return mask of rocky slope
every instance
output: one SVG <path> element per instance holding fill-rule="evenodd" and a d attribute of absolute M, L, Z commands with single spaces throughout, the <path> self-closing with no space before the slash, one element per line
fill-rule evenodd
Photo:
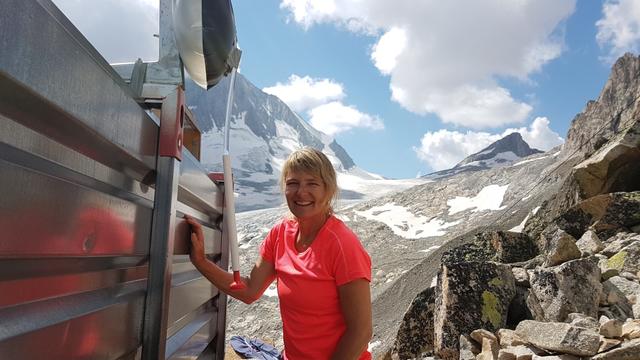
<path fill-rule="evenodd" d="M 638 279 L 640 267 L 640 183 L 636 170 L 640 161 L 640 118 L 637 113 L 638 105 L 640 59 L 627 54 L 615 64 L 610 78 L 598 101 L 589 103 L 584 111 L 575 118 L 569 132 L 572 140 L 562 151 L 563 164 L 548 175 L 560 180 L 559 190 L 543 202 L 541 209 L 527 220 L 522 234 L 497 231 L 480 231 L 473 237 L 454 239 L 456 246 L 444 253 L 439 267 L 437 284 L 423 289 L 414 299 L 399 326 L 391 347 L 377 355 L 405 359 L 432 355 L 447 359 L 543 358 L 551 355 L 564 359 L 640 359 L 640 312 L 637 304 L 640 294 Z M 606 111 L 610 117 L 601 118 Z"/>

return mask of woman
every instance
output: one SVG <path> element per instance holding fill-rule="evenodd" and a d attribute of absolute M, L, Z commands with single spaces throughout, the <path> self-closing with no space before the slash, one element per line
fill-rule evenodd
<path fill-rule="evenodd" d="M 292 216 L 281 221 L 273 227 L 260 247 L 259 256 L 249 277 L 243 279 L 247 287 L 241 290 L 232 290 L 229 286 L 233 280 L 232 275 L 206 259 L 204 252 L 202 228 L 194 219 L 186 218 L 192 228 L 192 243 L 191 260 L 198 270 L 222 291 L 248 304 L 258 299 L 273 280 L 277 280 L 277 286 L 284 333 L 284 358 L 292 360 L 333 359 L 371 359 L 367 346 L 372 334 L 371 305 L 370 296 L 371 260 L 354 233 L 341 221 L 334 216 L 332 206 L 338 191 L 335 171 L 327 157 L 320 151 L 308 147 L 291 153 L 283 166 L 281 180 L 287 203 Z"/>

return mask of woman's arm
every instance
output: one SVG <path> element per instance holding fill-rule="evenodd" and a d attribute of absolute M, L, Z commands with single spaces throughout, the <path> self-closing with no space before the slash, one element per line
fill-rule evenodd
<path fill-rule="evenodd" d="M 333 360 L 356 359 L 366 350 L 372 335 L 372 321 L 371 308 L 370 289 L 369 282 L 364 279 L 358 279 L 338 287 L 339 296 L 341 309 L 346 323 L 346 330 L 341 338 L 331 359 Z"/>
<path fill-rule="evenodd" d="M 215 286 L 221 291 L 245 303 L 249 304 L 258 299 L 275 278 L 275 268 L 273 264 L 259 257 L 254 266 L 249 277 L 243 277 L 246 288 L 239 290 L 231 290 L 230 285 L 233 281 L 233 275 L 217 266 L 206 258 L 204 247 L 204 237 L 201 225 L 193 218 L 185 216 L 186 221 L 191 225 L 191 247 L 190 258 L 195 267 Z"/>

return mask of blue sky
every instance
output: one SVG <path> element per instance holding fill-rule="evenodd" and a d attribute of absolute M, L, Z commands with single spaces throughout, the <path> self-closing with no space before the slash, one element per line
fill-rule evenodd
<path fill-rule="evenodd" d="M 539 0 L 508 2 L 497 0 L 474 1 L 396 0 L 329 0 L 321 1 L 299 0 L 233 0 L 240 46 L 243 51 L 241 72 L 258 87 L 277 95 L 313 125 L 335 137 L 361 168 L 391 178 L 407 178 L 452 166 L 467 155 L 477 151 L 515 129 L 533 146 L 546 150 L 561 143 L 574 116 L 582 110 L 588 100 L 595 99 L 606 82 L 612 62 L 625 51 L 636 51 L 639 42 L 640 4 L 632 0 L 607 1 Z M 103 4 L 93 19 L 80 0 L 54 0 L 73 19 L 74 13 L 82 14 L 85 24 L 76 24 L 109 61 L 132 61 L 121 41 L 114 45 L 112 31 L 100 38 L 97 18 L 120 8 L 120 30 L 126 22 L 125 12 L 135 20 L 136 30 L 127 30 L 129 34 L 153 31 L 154 16 L 144 9 L 158 8 L 154 0 L 110 0 L 110 11 Z M 131 51 L 154 51 L 142 49 L 139 40 Z M 144 18 L 135 15 L 136 11 L 145 12 Z"/>

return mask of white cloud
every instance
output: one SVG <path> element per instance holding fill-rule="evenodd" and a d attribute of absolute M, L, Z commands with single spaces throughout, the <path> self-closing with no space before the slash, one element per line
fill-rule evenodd
<path fill-rule="evenodd" d="M 599 46 L 604 49 L 608 49 L 607 61 L 613 61 L 626 52 L 638 52 L 640 43 L 640 2 L 633 0 L 607 0 L 602 7 L 603 17 L 595 23 L 598 29 L 596 37 Z"/>
<path fill-rule="evenodd" d="M 334 135 L 340 132 L 344 132 L 353 128 L 367 128 L 379 130 L 384 128 L 383 122 L 376 116 L 372 116 L 361 112 L 352 106 L 347 106 L 337 101 L 321 105 L 309 111 L 309 121 L 313 127 L 329 135 Z"/>
<path fill-rule="evenodd" d="M 419 1 L 411 0 L 329 0 L 323 1 L 301 0 L 283 0 L 280 6 L 292 14 L 292 20 L 306 28 L 321 23 L 332 23 L 350 30 L 362 32 L 379 37 L 371 53 L 371 59 L 383 74 L 389 74 L 393 99 L 409 110 L 420 114 L 435 113 L 445 122 L 478 128 L 500 126 L 524 121 L 530 113 L 531 107 L 511 95 L 509 91 L 498 84 L 499 77 L 511 77 L 527 81 L 530 75 L 561 54 L 564 46 L 562 24 L 575 10 L 575 0 L 525 0 L 515 1 L 489 0 L 484 1 L 466 0 L 450 1 L 428 0 Z M 400 33 L 397 29 L 402 29 L 404 45 L 392 44 L 392 37 Z"/>
<path fill-rule="evenodd" d="M 92 1 L 90 6 L 83 0 L 52 0 L 55 4 L 73 23 L 109 63 L 128 62 L 133 62 L 140 58 L 146 61 L 157 61 L 159 52 L 159 40 L 152 35 L 159 33 L 158 9 L 159 5 L 159 0 L 142 0 L 134 1 L 126 0 Z"/>
<path fill-rule="evenodd" d="M 342 84 L 336 82 L 330 79 L 314 79 L 308 76 L 301 77 L 293 73 L 289 78 L 287 83 L 278 83 L 274 86 L 263 88 L 264 92 L 277 96 L 295 111 L 299 113 L 334 100 L 342 99 L 345 95 Z"/>
<path fill-rule="evenodd" d="M 500 134 L 493 134 L 485 132 L 478 132 L 468 131 L 464 133 L 442 129 L 435 132 L 427 132 L 421 140 L 420 147 L 413 147 L 418 158 L 426 163 L 435 171 L 451 168 L 466 157 L 483 149 L 492 143 L 513 132 L 519 132 L 527 143 L 532 147 L 545 151 L 563 143 L 563 139 L 559 135 L 549 128 L 549 120 L 544 117 L 537 117 L 529 127 L 507 129 Z"/>
<path fill-rule="evenodd" d="M 406 44 L 406 34 L 404 30 L 395 27 L 390 30 L 380 37 L 379 41 L 373 46 L 371 56 L 374 62 L 374 65 L 384 74 L 390 74 L 392 70 L 396 67 L 397 62 L 397 58 L 402 52 Z"/>
<path fill-rule="evenodd" d="M 546 151 L 563 143 L 564 139 L 551 129 L 549 127 L 550 121 L 545 117 L 536 117 L 528 129 L 526 128 L 508 129 L 503 132 L 502 136 L 505 136 L 513 132 L 519 132 L 527 143 L 533 148 Z"/>

